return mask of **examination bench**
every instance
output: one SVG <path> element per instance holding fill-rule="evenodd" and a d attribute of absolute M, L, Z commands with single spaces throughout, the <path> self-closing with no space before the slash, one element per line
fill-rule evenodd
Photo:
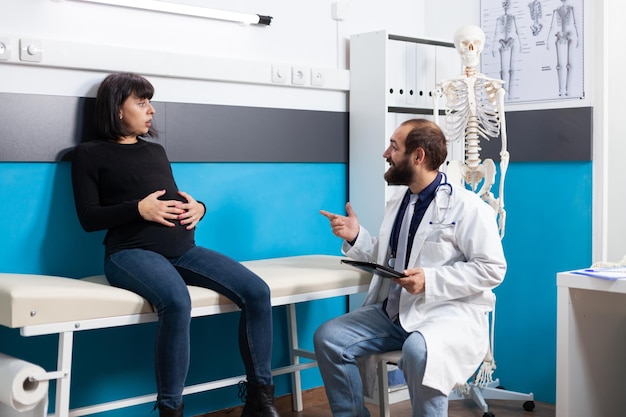
<path fill-rule="evenodd" d="M 143 298 L 129 291 L 110 286 L 103 275 L 79 279 L 43 275 L 0 273 L 0 325 L 11 328 L 19 328 L 22 336 L 58 334 L 57 369 L 44 375 L 32 376 L 36 380 L 57 380 L 54 417 L 76 417 L 156 401 L 156 394 L 124 399 L 70 410 L 70 384 L 72 373 L 73 336 L 75 332 L 131 325 L 156 321 L 157 317 L 151 305 Z M 299 348 L 295 304 L 303 302 L 358 293 L 366 291 L 371 278 L 370 274 L 342 264 L 340 256 L 322 255 L 306 255 L 241 262 L 266 281 L 271 290 L 271 301 L 273 306 L 287 306 L 290 360 L 290 365 L 272 370 L 274 375 L 292 374 L 293 406 L 296 411 L 302 411 L 301 370 L 316 366 L 313 353 Z M 191 317 L 207 316 L 236 311 L 237 307 L 226 298 L 211 290 L 189 286 L 192 303 Z M 201 392 L 237 384 L 244 376 L 228 378 L 185 387 L 184 395 Z M 300 358 L 309 359 L 301 363 Z"/>

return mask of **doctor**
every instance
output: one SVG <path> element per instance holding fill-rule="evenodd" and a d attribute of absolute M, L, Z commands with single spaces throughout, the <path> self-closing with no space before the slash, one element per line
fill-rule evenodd
<path fill-rule="evenodd" d="M 507 269 L 493 209 L 471 191 L 448 184 L 444 173 L 438 171 L 447 156 L 446 139 L 436 124 L 424 119 L 412 119 L 401 124 L 390 138 L 390 144 L 383 155 L 390 167 L 384 176 L 389 185 L 406 185 L 388 202 L 378 237 L 373 236 L 361 226 L 350 204 L 346 204 L 347 216 L 321 211 L 330 221 L 333 233 L 344 240 L 342 252 L 350 258 L 387 265 L 404 273 L 406 277 L 390 279 L 374 274 L 363 307 L 322 324 L 314 336 L 315 352 L 332 412 L 335 417 L 370 416 L 364 401 L 363 389 L 370 381 L 369 376 L 362 380 L 359 367 L 372 354 L 402 349 L 402 358 L 399 364 L 408 385 L 414 417 L 447 416 L 448 395 L 456 385 L 465 383 L 479 366 L 489 347 L 488 314 L 494 306 L 493 289 L 501 283 Z"/>

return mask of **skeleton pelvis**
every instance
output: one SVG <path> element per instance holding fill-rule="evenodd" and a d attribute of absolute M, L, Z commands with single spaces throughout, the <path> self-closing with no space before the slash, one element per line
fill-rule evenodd
<path fill-rule="evenodd" d="M 446 169 L 449 183 L 462 186 L 469 185 L 475 193 L 479 186 L 481 186 L 480 191 L 476 193 L 480 195 L 490 192 L 491 188 L 495 182 L 496 172 L 496 166 L 492 159 L 487 159 L 474 168 L 470 168 L 468 165 L 461 161 L 455 160 L 450 162 Z"/>

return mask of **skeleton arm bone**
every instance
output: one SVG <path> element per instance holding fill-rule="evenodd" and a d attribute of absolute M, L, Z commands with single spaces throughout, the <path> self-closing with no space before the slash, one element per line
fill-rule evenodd
<path fill-rule="evenodd" d="M 505 91 L 503 88 L 499 88 L 497 92 L 497 99 L 500 118 L 501 149 L 500 156 L 500 177 L 498 198 L 499 204 L 499 216 L 498 220 L 500 232 L 500 238 L 504 237 L 505 230 L 506 212 L 504 206 L 504 184 L 509 162 L 509 153 L 507 149 L 507 134 L 506 121 L 504 109 L 504 103 Z"/>
<path fill-rule="evenodd" d="M 496 97 L 499 116 L 500 121 L 501 147 L 501 151 L 504 152 L 507 150 L 507 145 L 508 145 L 507 141 L 506 124 L 504 108 L 504 100 L 506 92 L 505 92 L 504 88 L 500 87 L 496 92 Z"/>
<path fill-rule="evenodd" d="M 550 25 L 546 39 L 546 49 L 549 50 L 550 48 L 550 40 L 553 28 L 554 28 L 556 16 L 556 11 L 557 10 L 553 11 L 552 17 Z"/>
<path fill-rule="evenodd" d="M 576 39 L 576 46 L 578 49 L 580 39 L 578 31 L 573 10 L 572 11 L 572 24 L 574 28 Z"/>
<path fill-rule="evenodd" d="M 518 30 L 516 21 L 514 18 L 513 22 L 514 30 L 517 41 L 517 43 L 519 47 L 519 52 L 522 52 L 522 44 L 520 36 Z"/>
<path fill-rule="evenodd" d="M 442 96 L 442 83 L 437 83 L 436 86 L 435 90 L 435 94 L 433 96 L 433 113 L 434 123 L 438 125 L 439 125 L 439 101 Z"/>
<path fill-rule="evenodd" d="M 494 35 L 491 44 L 491 53 L 492 57 L 496 56 L 495 52 L 496 48 L 496 45 L 498 45 L 498 37 L 500 22 L 499 24 L 499 19 L 496 19 L 496 24 L 494 32 Z"/>

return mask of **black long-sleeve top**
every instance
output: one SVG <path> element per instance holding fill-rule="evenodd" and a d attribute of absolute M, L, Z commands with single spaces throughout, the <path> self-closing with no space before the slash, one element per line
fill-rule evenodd
<path fill-rule="evenodd" d="M 166 190 L 165 194 L 160 199 L 186 202 L 184 198 L 178 194 L 178 188 L 174 179 L 170 163 L 162 146 L 158 144 L 139 139 L 136 144 L 120 144 L 115 142 L 98 140 L 82 143 L 74 149 L 72 164 L 72 180 L 76 209 L 81 226 L 87 231 L 108 230 L 104 240 L 106 256 L 123 249 L 140 248 L 153 251 L 169 258 L 180 256 L 195 245 L 194 238 L 194 230 L 188 230 L 176 220 L 176 227 L 170 227 L 154 222 L 144 220 L 139 213 L 138 208 L 139 201 L 155 191 Z"/>

